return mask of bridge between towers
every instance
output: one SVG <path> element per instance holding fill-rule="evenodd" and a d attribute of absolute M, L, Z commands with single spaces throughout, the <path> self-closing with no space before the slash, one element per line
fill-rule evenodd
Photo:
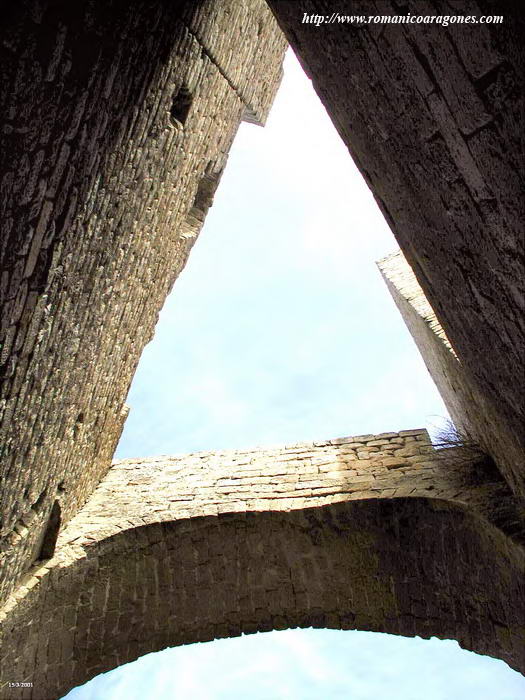
<path fill-rule="evenodd" d="M 457 639 L 466 648 L 499 657 L 523 672 L 524 576 L 523 531 L 511 492 L 495 470 L 459 466 L 452 450 L 436 452 L 424 430 L 353 437 L 269 449 L 215 452 L 117 461 L 80 512 L 59 535 L 54 558 L 36 564 L 2 611 L 4 663 L 10 674 L 34 684 L 9 696 L 27 698 L 60 697 L 71 687 L 144 654 L 170 646 L 247 633 L 300 626 L 316 626 Z"/>

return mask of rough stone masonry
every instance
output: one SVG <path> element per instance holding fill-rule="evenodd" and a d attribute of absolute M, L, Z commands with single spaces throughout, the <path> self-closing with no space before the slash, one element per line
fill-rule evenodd
<path fill-rule="evenodd" d="M 416 272 L 468 376 L 487 403 L 487 446 L 498 468 L 436 454 L 423 431 L 407 431 L 259 451 L 205 454 L 110 463 L 125 418 L 124 399 L 143 347 L 151 337 L 163 300 L 184 264 L 211 202 L 240 120 L 263 124 L 279 82 L 285 41 L 263 0 L 77 0 L 23 0 L 0 9 L 0 218 L 2 229 L 0 256 L 1 348 L 0 361 L 1 539 L 2 697 L 50 700 L 100 672 L 165 646 L 291 626 L 320 626 L 455 638 L 465 647 L 499 657 L 523 672 L 525 620 L 523 518 L 518 499 L 524 474 L 519 462 L 521 319 L 518 313 L 520 260 L 515 226 L 519 213 L 518 100 L 520 73 L 515 28 L 481 29 L 467 42 L 448 32 L 337 31 L 293 26 L 292 12 L 324 5 L 320 2 L 269 2 L 299 53 Z"/>
<path fill-rule="evenodd" d="M 447 0 L 354 0 L 337 4 L 330 0 L 267 0 L 373 194 L 462 365 L 464 376 L 484 405 L 486 429 L 481 436 L 486 450 L 492 455 L 517 496 L 525 500 L 525 283 L 523 220 L 525 216 L 523 127 L 525 15 L 520 1 L 466 0 L 451 3 Z M 469 15 L 478 19 L 477 23 L 424 24 L 387 22 L 407 16 Z M 304 15 L 330 17 L 334 13 L 375 17 L 372 22 L 352 24 L 328 21 L 320 26 L 302 21 Z M 503 17 L 503 22 L 483 23 L 478 18 L 495 15 Z"/>
<path fill-rule="evenodd" d="M 502 658 L 523 671 L 522 636 L 525 619 L 524 552 L 524 523 L 516 530 L 515 498 L 497 471 L 470 471 L 436 454 L 424 429 L 292 445 L 285 447 L 116 461 L 89 500 L 60 535 L 54 558 L 35 566 L 1 611 L 6 673 L 28 679 L 34 686 L 14 692 L 7 697 L 54 698 L 97 674 L 163 647 L 245 633 L 298 626 L 313 626 L 372 630 L 409 635 L 453 637 L 467 648 Z"/>
<path fill-rule="evenodd" d="M 0 10 L 1 80 L 0 108 L 4 121 L 0 135 L 2 328 L 1 332 L 0 435 L 2 485 L 0 598 L 4 598 L 39 554 L 54 504 L 59 503 L 61 523 L 69 521 L 108 470 L 125 418 L 124 401 L 143 347 L 150 340 L 164 299 L 184 264 L 213 197 L 234 135 L 243 117 L 263 124 L 280 80 L 285 42 L 262 0 L 187 2 L 144 0 L 130 4 L 122 0 L 45 3 L 29 0 Z"/>

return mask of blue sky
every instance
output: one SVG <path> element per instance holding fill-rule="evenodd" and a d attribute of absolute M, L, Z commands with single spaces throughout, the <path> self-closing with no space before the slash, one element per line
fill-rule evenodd
<path fill-rule="evenodd" d="M 421 427 L 446 414 L 444 407 L 375 266 L 375 260 L 397 248 L 396 242 L 313 90 L 295 61 L 287 60 L 288 71 L 266 127 L 242 125 L 212 209 L 200 237 L 163 310 L 154 340 L 146 347 L 128 401 L 132 408 L 116 456 L 123 457 L 258 445 Z"/>
<path fill-rule="evenodd" d="M 127 401 L 132 408 L 116 456 L 120 458 L 274 444 L 423 427 L 433 430 L 448 414 L 376 268 L 375 261 L 398 247 L 369 191 L 293 55 L 288 54 L 284 81 L 265 129 L 242 124 L 206 225 L 162 312 L 153 341 L 146 347 Z M 289 630 L 178 648 L 151 655 L 97 678 L 66 696 L 72 700 L 220 700 L 230 698 L 257 700 L 369 699 L 430 700 L 517 700 L 525 696 L 525 679 L 502 662 L 461 650 L 455 641 L 409 639 L 378 634 L 321 630 Z"/>
<path fill-rule="evenodd" d="M 98 677 L 79 690 L 73 691 L 66 697 L 70 700 L 263 700 L 423 700 L 524 700 L 525 679 L 500 661 L 461 650 L 456 642 L 433 639 L 425 641 L 382 634 L 328 630 L 288 630 L 283 632 L 260 634 L 181 647 L 147 655 L 135 662 Z"/>

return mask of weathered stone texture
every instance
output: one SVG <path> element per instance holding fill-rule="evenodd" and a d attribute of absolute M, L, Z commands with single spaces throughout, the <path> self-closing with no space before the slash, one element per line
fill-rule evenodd
<path fill-rule="evenodd" d="M 97 674 L 165 646 L 291 626 L 319 626 L 456 638 L 465 647 L 504 659 L 515 668 L 525 671 L 524 517 L 514 495 L 499 473 L 438 456 L 420 429 L 269 449 L 120 461 L 107 471 L 126 414 L 123 402 L 142 348 L 152 335 L 157 314 L 203 223 L 240 119 L 263 123 L 279 81 L 284 42 L 262 0 L 22 1 L 0 9 L 0 108 L 5 116 L 0 138 L 1 304 L 0 447 L 2 451 L 2 595 L 11 593 L 1 611 L 3 697 L 49 700 Z M 519 444 L 521 323 L 518 313 L 521 264 L 516 222 L 521 210 L 517 127 L 520 57 L 516 50 L 516 27 L 471 26 L 467 40 L 457 27 L 318 27 L 300 24 L 304 12 L 327 11 L 328 1 L 272 2 L 378 200 L 453 344 L 468 380 L 485 402 L 486 416 L 513 444 L 498 462 L 512 487 L 519 491 L 521 475 L 512 450 Z M 420 13 L 423 4 L 383 2 L 381 13 L 400 8 Z M 23 691 L 5 686 L 10 680 L 34 684 Z M 370 5 L 356 0 L 352 12 L 370 12 Z M 445 3 L 423 3 L 429 13 Z"/>
<path fill-rule="evenodd" d="M 522 459 L 521 450 L 516 450 L 515 440 L 509 440 L 499 424 L 491 419 L 490 407 L 475 386 L 471 385 L 470 378 L 459 361 L 433 310 L 418 283 L 413 272 L 400 251 L 381 260 L 378 264 L 384 279 L 401 314 L 419 349 L 430 373 L 437 386 L 455 425 L 478 444 L 485 452 L 494 454 L 498 465 L 510 460 L 519 465 Z"/>
<path fill-rule="evenodd" d="M 1 255 L 2 344 L 0 398 L 0 441 L 3 491 L 1 592 L 4 596 L 16 581 L 17 575 L 35 559 L 54 502 L 59 500 L 64 522 L 75 513 L 108 469 L 125 418 L 124 400 L 143 346 L 150 340 L 161 305 L 183 265 L 208 208 L 241 118 L 263 122 L 279 82 L 285 42 L 263 0 L 231 0 L 192 2 L 158 0 L 57 3 L 28 0 L 0 10 L 1 55 L 0 59 L 2 127 L 0 149 L 2 246 Z M 179 105 L 185 98 L 187 117 Z"/>
<path fill-rule="evenodd" d="M 256 450 L 218 452 L 117 461 L 83 508 L 61 533 L 55 558 L 35 566 L 0 612 L 4 637 L 6 679 L 10 673 L 34 683 L 34 689 L 9 697 L 51 698 L 101 672 L 165 646 L 293 626 L 318 626 L 365 629 L 408 635 L 452 637 L 468 648 L 497 656 L 523 671 L 524 551 L 514 540 L 524 542 L 524 519 L 515 508 L 514 497 L 497 473 L 474 474 L 438 458 L 425 430 L 411 430 Z M 52 632 L 45 623 L 53 618 Z"/>
<path fill-rule="evenodd" d="M 134 527 L 80 550 L 79 555 L 38 573 L 41 580 L 18 591 L 18 604 L 7 611 L 3 622 L 4 638 L 3 678 L 15 677 L 34 684 L 32 689 L 10 691 L 6 698 L 53 699 L 97 674 L 164 647 L 246 633 L 301 626 L 370 630 L 411 636 L 455 638 L 466 648 L 503 658 L 513 667 L 523 670 L 524 590 L 524 550 L 460 506 L 418 498 L 355 501 L 289 511 L 226 513 Z"/>
<path fill-rule="evenodd" d="M 472 0 L 452 4 L 443 0 L 386 0 L 379 2 L 356 0 L 336 9 L 332 0 L 267 0 L 311 78 L 334 123 L 363 174 L 461 362 L 469 382 L 483 398 L 489 419 L 501 430 L 501 441 L 510 445 L 507 457 L 498 454 L 498 463 L 515 492 L 525 496 L 525 472 L 522 455 L 525 444 L 525 380 L 523 372 L 525 345 L 523 221 L 524 217 L 523 138 L 524 15 L 521 4 Z M 502 24 L 367 24 L 362 25 L 302 23 L 304 13 L 331 16 L 334 11 L 356 15 L 489 15 L 504 15 Z"/>
<path fill-rule="evenodd" d="M 232 512 L 298 509 L 356 499 L 414 497 L 436 498 L 468 506 L 518 541 L 525 544 L 525 515 L 516 504 L 516 499 L 496 470 L 480 474 L 465 464 L 447 460 L 443 451 L 436 452 L 430 443 L 428 432 L 424 429 L 335 439 L 320 443 L 302 443 L 284 448 L 206 452 L 187 455 L 116 461 L 88 501 L 60 538 L 61 547 L 73 542 L 86 545 L 130 527 L 163 521 Z"/>

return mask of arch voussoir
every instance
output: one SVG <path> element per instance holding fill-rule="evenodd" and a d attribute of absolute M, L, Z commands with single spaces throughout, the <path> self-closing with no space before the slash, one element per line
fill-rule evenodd
<path fill-rule="evenodd" d="M 464 506 L 423 498 L 353 500 L 304 509 L 219 514 L 129 528 L 91 546 L 87 554 L 49 568 L 40 585 L 26 592 L 24 606 L 12 606 L 3 624 L 10 631 L 9 666 L 34 684 L 19 697 L 60 697 L 72 686 L 150 652 L 177 645 L 290 627 L 320 627 L 366 630 L 411 636 L 453 638 L 468 649 L 500 658 L 523 672 L 524 587 L 524 556 L 522 548 Z M 38 643 L 31 645 L 32 624 L 40 619 Z M 34 664 L 35 651 L 41 663 Z"/>

